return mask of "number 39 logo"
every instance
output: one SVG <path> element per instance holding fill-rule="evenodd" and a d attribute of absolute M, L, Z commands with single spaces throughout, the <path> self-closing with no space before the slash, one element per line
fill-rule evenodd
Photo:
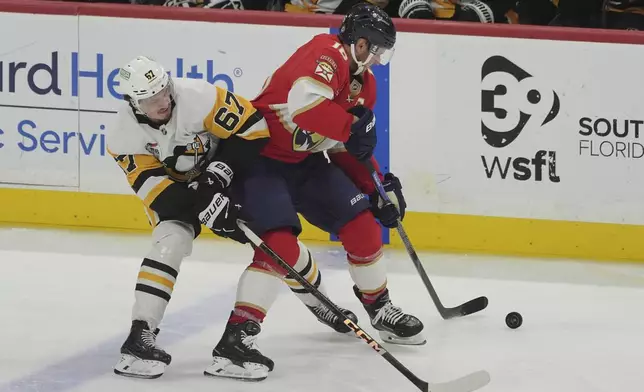
<path fill-rule="evenodd" d="M 555 90 L 542 95 L 542 89 L 533 76 L 503 56 L 492 56 L 486 60 L 482 66 L 481 108 L 482 112 L 481 129 L 483 139 L 490 146 L 500 148 L 508 146 L 521 134 L 531 120 L 541 121 L 541 127 L 551 121 L 557 116 L 560 109 L 560 100 Z"/>

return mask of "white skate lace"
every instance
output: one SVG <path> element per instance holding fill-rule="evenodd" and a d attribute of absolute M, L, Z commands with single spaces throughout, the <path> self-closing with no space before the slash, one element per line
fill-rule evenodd
<path fill-rule="evenodd" d="M 333 324 L 337 321 L 337 316 L 329 309 L 326 306 L 322 305 L 317 305 L 315 309 L 318 316 L 329 323 Z"/>
<path fill-rule="evenodd" d="M 241 341 L 246 347 L 252 350 L 257 350 L 258 348 L 256 342 L 258 335 L 249 335 L 243 334 Z"/>
<path fill-rule="evenodd" d="M 156 348 L 156 336 L 152 331 L 148 330 L 143 330 L 142 333 L 142 340 L 147 346 L 152 348 Z"/>
<path fill-rule="evenodd" d="M 384 323 L 388 323 L 391 325 L 395 325 L 401 318 L 405 316 L 401 308 L 395 306 L 390 302 L 389 302 L 381 308 L 374 318 L 372 322 L 375 324 L 382 319 Z"/>

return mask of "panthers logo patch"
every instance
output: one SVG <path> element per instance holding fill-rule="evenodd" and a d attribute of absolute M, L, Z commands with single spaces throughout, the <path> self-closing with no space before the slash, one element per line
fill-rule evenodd
<path fill-rule="evenodd" d="M 293 134 L 293 151 L 304 152 L 310 151 L 327 139 L 325 137 L 314 132 L 307 131 L 297 127 Z"/>

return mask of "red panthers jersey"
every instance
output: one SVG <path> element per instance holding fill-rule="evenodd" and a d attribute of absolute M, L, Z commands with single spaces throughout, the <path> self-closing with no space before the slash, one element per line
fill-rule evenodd
<path fill-rule="evenodd" d="M 328 151 L 330 158 L 345 170 L 348 174 L 364 192 L 372 192 L 374 188 L 371 183 L 369 173 L 352 157 L 348 156 L 342 144 L 349 139 L 353 115 L 346 111 L 352 106 L 361 105 L 374 109 L 376 94 L 376 80 L 369 69 L 359 76 L 351 76 L 349 56 L 342 44 L 334 34 L 320 34 L 298 49 L 265 83 L 262 91 L 252 102 L 253 106 L 262 113 L 269 127 L 270 140 L 261 154 L 273 159 L 293 163 L 300 162 L 312 153 Z"/>

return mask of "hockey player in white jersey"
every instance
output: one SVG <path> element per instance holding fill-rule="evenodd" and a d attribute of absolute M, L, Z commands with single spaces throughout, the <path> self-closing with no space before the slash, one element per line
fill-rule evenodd
<path fill-rule="evenodd" d="M 125 101 L 118 111 L 117 120 L 107 135 L 108 151 L 123 171 L 130 186 L 143 203 L 153 228 L 151 248 L 144 258 L 137 278 L 130 333 L 121 348 L 121 359 L 114 368 L 115 374 L 143 378 L 161 377 L 172 357 L 156 345 L 156 336 L 184 258 L 191 254 L 193 241 L 200 233 L 202 223 L 216 234 L 244 243 L 248 241 L 235 223 L 241 208 L 231 198 L 228 191 L 231 184 L 259 154 L 269 137 L 268 128 L 263 116 L 244 98 L 202 80 L 171 78 L 161 64 L 140 55 L 120 69 L 118 77 L 120 91 Z M 247 323 L 228 333 L 219 344 L 226 346 L 217 353 L 243 352 L 247 361 L 272 370 L 273 363 L 252 347 L 252 337 L 259 332 L 259 325 Z"/>

